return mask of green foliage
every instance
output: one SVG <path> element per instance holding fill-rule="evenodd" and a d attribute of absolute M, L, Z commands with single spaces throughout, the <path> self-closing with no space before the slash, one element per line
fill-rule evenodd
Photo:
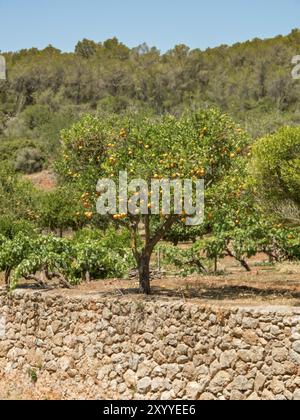
<path fill-rule="evenodd" d="M 24 111 L 22 115 L 23 119 L 24 119 L 25 125 L 29 130 L 33 130 L 41 128 L 44 125 L 48 122 L 51 117 L 51 111 L 49 107 L 45 105 L 32 105 L 27 107 Z"/>
<path fill-rule="evenodd" d="M 227 116 L 216 110 L 212 109 L 191 114 L 186 114 L 181 118 L 176 118 L 168 115 L 160 119 L 151 119 L 142 117 L 122 118 L 113 117 L 100 120 L 91 116 L 87 116 L 69 130 L 64 131 L 62 137 L 62 156 L 57 165 L 57 169 L 62 180 L 74 183 L 83 190 L 93 191 L 98 178 L 104 176 L 117 178 L 120 171 L 127 169 L 132 178 L 140 177 L 147 180 L 154 177 L 159 178 L 163 177 L 175 179 L 181 175 L 191 177 L 195 179 L 206 177 L 208 182 L 215 181 L 222 178 L 224 173 L 228 171 L 249 140 L 244 132 L 237 126 Z"/>
<path fill-rule="evenodd" d="M 34 234 L 35 230 L 34 224 L 33 223 L 26 220 L 16 220 L 14 216 L 13 218 L 11 215 L 2 215 L 4 216 L 0 216 L 0 234 L 9 239 L 13 239 L 17 234 L 22 233 L 26 234 L 28 236 Z"/>
<path fill-rule="evenodd" d="M 98 119 L 92 116 L 87 116 L 69 130 L 63 131 L 62 142 L 62 159 L 58 162 L 57 167 L 61 180 L 70 185 L 75 185 L 84 192 L 82 196 L 84 206 L 89 209 L 95 197 L 94 189 L 99 178 L 110 178 L 118 184 L 120 172 L 125 170 L 128 174 L 129 182 L 134 179 L 142 179 L 146 181 L 150 191 L 151 179 L 191 179 L 196 180 L 205 178 L 208 190 L 219 185 L 225 176 L 233 170 L 241 159 L 242 154 L 249 141 L 246 133 L 227 116 L 214 108 L 185 114 L 179 118 L 169 115 L 151 119 L 144 116 L 134 116 L 114 117 Z M 117 214 L 112 217 L 116 222 L 126 226 L 131 233 L 132 247 L 140 272 L 146 260 L 147 277 L 151 254 L 156 244 L 163 238 L 167 236 L 175 222 L 185 222 L 186 214 L 177 215 L 172 214 L 157 216 L 148 211 L 150 204 L 144 202 L 139 198 L 140 207 L 146 205 L 148 214 L 142 215 L 141 207 L 134 215 Z M 141 223 L 145 225 L 146 235 L 144 242 L 138 228 Z M 129 204 L 137 200 L 138 192 L 131 192 Z M 86 212 L 87 218 L 93 218 L 93 211 Z"/>
<path fill-rule="evenodd" d="M 252 173 L 255 185 L 256 185 L 258 194 L 266 206 L 270 206 L 274 209 L 285 219 L 289 219 L 293 222 L 299 223 L 300 219 L 300 128 L 295 128 L 287 127 L 281 129 L 276 133 L 261 139 L 255 144 L 253 151 Z"/>
<path fill-rule="evenodd" d="M 5 54 L 9 80 L 0 86 L 0 237 L 2 269 L 16 282 L 20 277 L 47 269 L 56 271 L 70 283 L 88 277 L 123 276 L 133 263 L 128 248 L 132 247 L 140 269 L 158 240 L 163 239 L 176 244 L 182 241 L 195 242 L 189 250 L 172 247 L 165 251 L 165 258 L 185 273 L 203 272 L 202 259 L 215 260 L 230 255 L 247 269 L 247 259 L 259 252 L 264 252 L 276 261 L 299 259 L 300 181 L 300 129 L 290 127 L 277 130 L 284 125 L 298 126 L 300 122 L 299 106 L 300 84 L 291 78 L 291 59 L 299 45 L 300 31 L 295 29 L 290 35 L 262 41 L 257 39 L 244 43 L 200 51 L 181 44 L 164 54 L 145 45 L 130 49 L 115 38 L 99 43 L 85 39 L 77 44 L 74 54 L 65 54 L 51 46 L 41 50 L 33 49 Z M 171 220 L 164 216 L 116 215 L 113 222 L 118 229 L 107 230 L 109 220 L 96 214 L 95 207 L 98 196 L 95 191 L 97 180 L 105 176 L 117 181 L 119 171 L 127 169 L 130 178 L 173 178 L 204 178 L 206 182 L 206 217 L 203 226 L 192 228 L 185 227 L 186 213 Z M 14 171 L 13 166 L 20 172 L 33 173 L 56 158 L 60 154 L 56 166 L 61 186 L 55 191 L 43 193 L 37 191 Z M 36 227 L 53 231 L 72 228 L 75 232 L 75 240 L 40 236 L 35 231 Z M 250 173 L 252 180 L 248 182 L 247 161 L 250 156 L 250 138 L 224 112 L 232 116 L 255 138 L 263 136 L 254 146 Z M 145 227 L 146 239 L 139 234 L 141 224 Z M 185 113 L 186 109 L 204 109 L 204 111 Z M 59 149 L 59 132 L 63 128 L 61 149 Z M 278 218 L 283 220 L 284 225 L 279 226 Z M 130 230 L 118 230 L 122 225 Z"/>
<path fill-rule="evenodd" d="M 124 277 L 133 266 L 133 257 L 128 244 L 128 237 L 124 233 L 111 230 L 97 238 L 91 236 L 89 229 L 81 232 L 73 239 L 64 239 L 51 235 L 41 235 L 34 232 L 20 232 L 9 238 L 0 233 L 0 271 L 7 272 L 11 287 L 15 287 L 21 278 L 36 279 L 41 284 L 56 277 L 65 284 L 78 284 L 82 279 Z M 37 277 L 40 272 L 44 273 L 45 278 L 42 280 Z"/>
<path fill-rule="evenodd" d="M 188 107 L 217 106 L 246 122 L 256 114 L 264 122 L 268 115 L 273 115 L 268 128 L 276 127 L 277 112 L 282 113 L 285 122 L 291 122 L 296 114 L 299 95 L 299 84 L 291 79 L 291 58 L 295 55 L 300 39 L 299 30 L 295 30 L 288 35 L 266 40 L 255 39 L 251 41 L 236 44 L 231 47 L 225 45 L 204 51 L 198 49 L 192 50 L 184 45 L 178 45 L 162 55 L 156 48 L 150 48 L 146 44 L 130 49 L 115 38 L 99 43 L 85 39 L 77 43 L 73 54 L 65 54 L 51 46 L 43 50 L 31 49 L 5 54 L 9 79 L 0 95 L 0 110 L 6 115 L 19 115 L 20 111 L 27 108 L 26 125 L 33 129 L 49 120 L 48 102 L 39 100 L 46 94 L 52 98 L 59 98 L 59 105 L 57 111 L 69 104 L 90 111 L 99 107 L 100 112 L 108 106 L 104 98 L 110 98 L 114 108 L 120 112 L 150 108 L 157 114 L 168 112 L 177 113 Z M 123 109 L 117 104 L 124 103 Z"/>
<path fill-rule="evenodd" d="M 34 384 L 36 384 L 38 380 L 38 375 L 36 370 L 31 368 L 27 370 L 28 374 L 28 375 L 31 380 Z"/>
<path fill-rule="evenodd" d="M 205 228 L 203 225 L 194 227 L 188 226 L 185 225 L 185 221 L 184 217 L 183 220 L 173 225 L 171 229 L 166 235 L 163 240 L 165 240 L 174 244 L 174 245 L 178 245 L 179 243 L 186 242 L 194 242 L 205 233 Z"/>
<path fill-rule="evenodd" d="M 12 241 L 7 243 L 6 252 L 6 256 L 4 255 L 10 263 L 9 266 L 13 271 L 11 283 L 12 288 L 16 286 L 20 278 L 25 277 L 29 277 L 39 272 L 44 271 L 48 273 L 54 273 L 57 277 L 61 276 L 67 281 L 74 284 L 76 281 L 71 268 L 73 259 L 73 251 L 71 242 L 67 240 L 58 238 L 51 235 L 40 235 L 35 238 L 30 237 L 18 236 Z M 15 254 L 14 247 L 20 250 L 16 256 Z M 10 261 L 9 256 L 11 257 Z"/>
<path fill-rule="evenodd" d="M 20 233 L 12 239 L 6 239 L 4 242 L 2 239 L 2 244 L 0 250 L 0 271 L 5 271 L 10 276 L 11 271 L 19 266 L 29 256 L 32 251 L 33 238 Z"/>
<path fill-rule="evenodd" d="M 0 165 L 0 217 L 4 216 L 8 216 L 16 220 L 25 220 L 33 222 L 37 221 L 37 203 L 39 195 L 31 183 L 22 179 L 13 169 L 10 165 L 6 164 Z"/>
<path fill-rule="evenodd" d="M 286 227 L 282 225 L 276 225 L 268 228 L 265 232 L 264 244 L 261 248 L 261 250 L 271 257 L 273 260 L 281 262 L 284 261 L 300 261 L 300 231 L 299 227 Z"/>
<path fill-rule="evenodd" d="M 126 230 L 116 230 L 112 227 L 105 231 L 86 229 L 78 231 L 74 239 L 76 258 L 76 262 L 74 265 L 74 269 L 83 279 L 87 272 L 89 276 L 95 278 L 118 277 L 122 277 L 128 273 L 128 270 L 134 266 L 133 256 L 130 247 L 130 236 Z"/>
<path fill-rule="evenodd" d="M 43 169 L 44 159 L 44 158 L 40 151 L 34 148 L 26 148 L 21 150 L 20 150 L 16 158 L 15 167 L 16 171 L 19 171 L 28 174 L 39 172 Z"/>
<path fill-rule="evenodd" d="M 65 187 L 59 187 L 53 191 L 41 193 L 38 205 L 38 223 L 41 228 L 48 229 L 54 233 L 57 229 L 61 232 L 69 228 L 78 229 L 81 224 L 80 219 L 77 215 L 81 209 L 78 196 L 73 189 Z"/>
<path fill-rule="evenodd" d="M 282 125 L 299 123 L 299 115 L 298 108 L 300 87 L 299 83 L 291 78 L 291 59 L 298 47 L 300 39 L 300 30 L 294 30 L 288 35 L 265 40 L 256 39 L 243 43 L 238 43 L 230 47 L 225 45 L 204 51 L 197 49 L 192 50 L 184 45 L 178 45 L 162 55 L 156 48 L 151 48 L 144 44 L 138 47 L 130 49 L 115 38 L 99 43 L 85 39 L 77 43 L 74 53 L 66 54 L 51 46 L 41 50 L 33 48 L 15 53 L 4 53 L 8 69 L 8 81 L 1 86 L 0 99 L 0 131 L 18 134 L 12 137 L 31 137 L 45 140 L 45 146 L 49 146 L 48 154 L 55 155 L 58 138 L 57 128 L 67 127 L 72 119 L 89 112 L 101 115 L 107 112 L 123 113 L 128 112 L 134 113 L 146 109 L 157 116 L 168 112 L 178 116 L 187 108 L 217 106 L 243 124 L 256 137 L 273 131 Z M 12 123 L 14 130 L 8 130 Z M 51 134 L 50 142 L 47 133 Z"/>
<path fill-rule="evenodd" d="M 86 190 L 90 191 L 92 183 L 96 181 L 101 173 L 100 163 L 104 157 L 105 147 L 109 133 L 110 127 L 106 120 L 102 121 L 91 116 L 86 116 L 78 123 L 74 125 L 68 130 L 62 131 L 62 147 L 60 160 L 57 164 L 57 170 L 63 181 L 74 181 L 82 191 Z M 96 188 L 93 184 L 93 190 Z"/>
<path fill-rule="evenodd" d="M 261 252 L 266 253 L 272 260 L 281 261 L 295 259 L 299 253 L 299 240 L 297 243 L 297 231 L 278 225 L 272 214 L 266 214 L 256 201 L 256 193 L 247 177 L 247 160 L 244 158 L 239 160 L 233 170 L 225 176 L 220 183 L 207 190 L 206 197 L 206 216 L 205 223 L 202 227 L 202 237 L 196 242 L 195 247 L 201 250 L 201 255 L 215 262 L 215 267 L 218 259 L 230 256 L 242 265 L 249 272 L 250 268 L 247 260 Z"/>
<path fill-rule="evenodd" d="M 183 248 L 167 245 L 163 245 L 159 247 L 162 257 L 162 263 L 167 266 L 173 266 L 180 270 L 181 276 L 187 276 L 195 273 L 200 274 L 207 274 L 211 265 L 210 262 L 214 263 L 220 259 L 230 256 L 242 265 L 247 270 L 251 270 L 247 260 L 259 253 L 265 253 L 274 262 L 299 261 L 300 257 L 300 230 L 296 228 L 292 229 L 257 221 L 256 225 L 253 224 L 244 228 L 237 228 L 230 231 L 219 232 L 216 236 L 205 236 L 188 248 Z"/>
<path fill-rule="evenodd" d="M 75 243 L 74 250 L 76 257 L 72 267 L 77 277 L 85 278 L 84 276 L 88 273 L 89 278 L 104 278 L 123 277 L 126 272 L 129 268 L 128 262 L 132 260 L 132 255 L 130 249 L 123 249 L 121 254 L 113 249 L 108 248 L 104 242 L 97 240 L 85 240 L 87 241 Z"/>
<path fill-rule="evenodd" d="M 203 274 L 208 272 L 205 266 L 206 262 L 203 253 L 200 248 L 198 242 L 192 246 L 185 249 L 179 247 L 167 245 L 160 245 L 158 248 L 162 256 L 162 264 L 169 266 L 170 265 L 180 270 L 180 275 L 185 277 L 192 274 Z"/>
<path fill-rule="evenodd" d="M 21 151 L 25 149 L 32 149 L 36 147 L 38 145 L 36 141 L 32 140 L 20 139 L 14 139 L 10 138 L 8 139 L 0 139 L 0 163 L 2 164 L 5 162 L 15 162 L 16 159 L 20 152 Z"/>

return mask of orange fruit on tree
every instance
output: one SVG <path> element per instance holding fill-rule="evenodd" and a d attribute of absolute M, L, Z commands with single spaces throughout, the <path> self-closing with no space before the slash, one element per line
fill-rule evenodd
<path fill-rule="evenodd" d="M 93 213 L 91 212 L 86 212 L 85 215 L 86 218 L 89 219 L 89 220 L 93 218 Z"/>

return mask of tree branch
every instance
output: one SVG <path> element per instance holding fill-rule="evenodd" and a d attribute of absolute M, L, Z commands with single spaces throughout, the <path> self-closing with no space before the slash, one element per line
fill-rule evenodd
<path fill-rule="evenodd" d="M 148 245 L 146 245 L 146 251 L 150 252 L 151 254 L 153 250 L 157 244 L 166 234 L 170 229 L 175 222 L 178 216 L 172 215 L 168 217 L 168 218 L 165 222 L 157 231 L 153 238 L 150 239 Z"/>
<path fill-rule="evenodd" d="M 139 261 L 140 255 L 139 250 L 138 252 L 137 236 L 138 226 L 138 222 L 132 222 L 134 223 L 130 224 L 131 244 L 132 250 L 136 261 Z"/>
<path fill-rule="evenodd" d="M 45 283 L 39 278 L 33 275 L 25 275 L 24 278 L 26 280 L 31 280 L 37 282 L 41 287 L 46 288 L 48 287 L 46 283 Z"/>

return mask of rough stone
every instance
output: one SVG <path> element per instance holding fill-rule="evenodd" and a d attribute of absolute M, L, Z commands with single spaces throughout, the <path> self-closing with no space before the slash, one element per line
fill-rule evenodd
<path fill-rule="evenodd" d="M 217 373 L 210 383 L 209 388 L 210 389 L 212 393 L 216 394 L 219 392 L 220 392 L 230 383 L 231 379 L 232 379 L 230 374 L 229 373 L 225 371 L 222 371 Z"/>
<path fill-rule="evenodd" d="M 215 396 L 213 394 L 207 392 L 203 393 L 200 397 L 199 400 L 204 401 L 213 401 L 215 400 Z"/>
<path fill-rule="evenodd" d="M 145 362 L 141 364 L 140 364 L 137 371 L 137 377 L 140 379 L 145 377 L 150 376 L 152 370 L 150 362 Z"/>
<path fill-rule="evenodd" d="M 288 350 L 285 348 L 275 348 L 274 350 L 273 348 L 272 355 L 273 359 L 277 362 L 282 362 L 288 359 Z"/>
<path fill-rule="evenodd" d="M 186 397 L 190 400 L 196 400 L 199 398 L 201 390 L 199 384 L 196 382 L 191 382 L 187 384 L 186 389 Z"/>
<path fill-rule="evenodd" d="M 180 355 L 187 356 L 188 354 L 189 347 L 188 346 L 184 344 L 180 344 L 177 348 L 177 353 Z"/>
<path fill-rule="evenodd" d="M 257 393 L 255 392 L 251 394 L 247 399 L 247 400 L 252 401 L 259 401 L 260 399 Z"/>
<path fill-rule="evenodd" d="M 262 390 L 263 390 L 265 384 L 267 379 L 264 375 L 259 372 L 256 377 L 254 387 L 256 392 L 258 393 Z"/>
<path fill-rule="evenodd" d="M 68 371 L 74 364 L 73 360 L 69 357 L 65 356 L 60 359 L 59 364 L 60 369 L 64 372 Z"/>
<path fill-rule="evenodd" d="M 233 401 L 241 401 L 245 399 L 244 394 L 239 391 L 236 390 L 232 390 L 230 396 L 230 400 Z"/>
<path fill-rule="evenodd" d="M 164 391 L 166 392 L 162 393 L 161 398 L 162 401 L 170 401 L 174 399 L 175 397 L 175 393 L 172 391 Z"/>
<path fill-rule="evenodd" d="M 300 390 L 296 390 L 293 395 L 293 400 L 298 401 L 300 401 Z"/>
<path fill-rule="evenodd" d="M 136 387 L 137 379 L 136 375 L 132 370 L 128 370 L 124 375 L 124 379 L 125 383 L 128 388 L 132 388 Z"/>
<path fill-rule="evenodd" d="M 232 367 L 232 366 L 237 359 L 237 355 L 235 350 L 229 350 L 222 353 L 220 359 L 220 365 L 222 369 Z"/>
<path fill-rule="evenodd" d="M 273 379 L 270 385 L 270 389 L 273 393 L 273 394 L 277 395 L 279 394 L 283 394 L 285 387 L 283 382 L 278 380 L 277 378 L 273 378 Z"/>
<path fill-rule="evenodd" d="M 300 352 L 300 341 L 295 341 L 297 342 L 294 342 L 293 346 L 293 350 L 297 353 L 299 354 Z"/>
<path fill-rule="evenodd" d="M 151 389 L 152 383 L 151 378 L 147 377 L 144 378 L 138 381 L 137 385 L 137 389 L 138 393 L 143 394 L 143 395 L 148 393 Z"/>
<path fill-rule="evenodd" d="M 235 378 L 232 384 L 232 388 L 238 391 L 247 391 L 252 389 L 253 387 L 253 383 L 250 381 L 244 376 L 239 376 Z"/>
<path fill-rule="evenodd" d="M 154 352 L 153 357 L 154 361 L 160 365 L 164 364 L 166 361 L 166 359 L 164 355 L 158 350 Z"/>
<path fill-rule="evenodd" d="M 8 296 L 0 293 L 0 320 L 5 318 L 5 337 L 0 337 L 0 369 L 2 382 L 11 381 L 22 397 L 29 388 L 33 395 L 61 399 L 106 399 L 171 400 L 175 399 L 226 400 L 300 400 L 300 308 L 256 308 L 250 309 L 234 308 L 218 309 L 194 303 L 143 300 L 136 302 L 127 297 L 122 298 L 122 304 L 119 297 L 72 296 L 24 291 L 17 291 Z M 32 382 L 36 374 L 38 379 L 33 388 Z"/>

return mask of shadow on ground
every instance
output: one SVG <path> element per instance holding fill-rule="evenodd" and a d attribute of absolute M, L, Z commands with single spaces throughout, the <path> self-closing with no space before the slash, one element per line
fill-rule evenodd
<path fill-rule="evenodd" d="M 300 292 L 296 291 L 294 292 L 287 289 L 278 289 L 274 288 L 266 289 L 244 286 L 224 286 L 208 288 L 202 288 L 190 287 L 182 289 L 171 289 L 154 286 L 152 289 L 151 297 L 181 299 L 196 299 L 210 301 L 225 301 L 246 300 L 253 301 L 258 298 L 263 299 L 287 299 L 300 300 Z M 138 288 L 127 288 L 125 289 L 119 289 L 108 292 L 101 292 L 97 291 L 88 293 L 90 295 L 106 297 L 119 296 L 136 296 L 141 294 Z"/>
<path fill-rule="evenodd" d="M 270 300 L 271 301 L 291 301 L 290 305 L 300 305 L 300 291 L 286 288 L 287 287 L 269 287 L 265 285 L 262 287 L 252 287 L 244 285 L 221 285 L 219 286 L 206 284 L 198 285 L 189 285 L 182 287 L 161 287 L 157 285 L 152 285 L 152 291 L 151 298 L 182 300 L 200 300 L 208 302 L 211 301 L 229 302 L 240 301 L 252 303 L 258 301 Z M 123 287 L 124 284 L 120 285 L 120 288 L 114 286 L 109 290 L 99 290 L 95 289 L 81 290 L 75 287 L 70 290 L 49 287 L 45 289 L 41 288 L 34 284 L 20 284 L 16 289 L 25 290 L 38 291 L 44 293 L 52 292 L 57 293 L 65 293 L 69 296 L 85 295 L 104 298 L 113 297 L 135 297 L 142 295 L 137 287 Z"/>

